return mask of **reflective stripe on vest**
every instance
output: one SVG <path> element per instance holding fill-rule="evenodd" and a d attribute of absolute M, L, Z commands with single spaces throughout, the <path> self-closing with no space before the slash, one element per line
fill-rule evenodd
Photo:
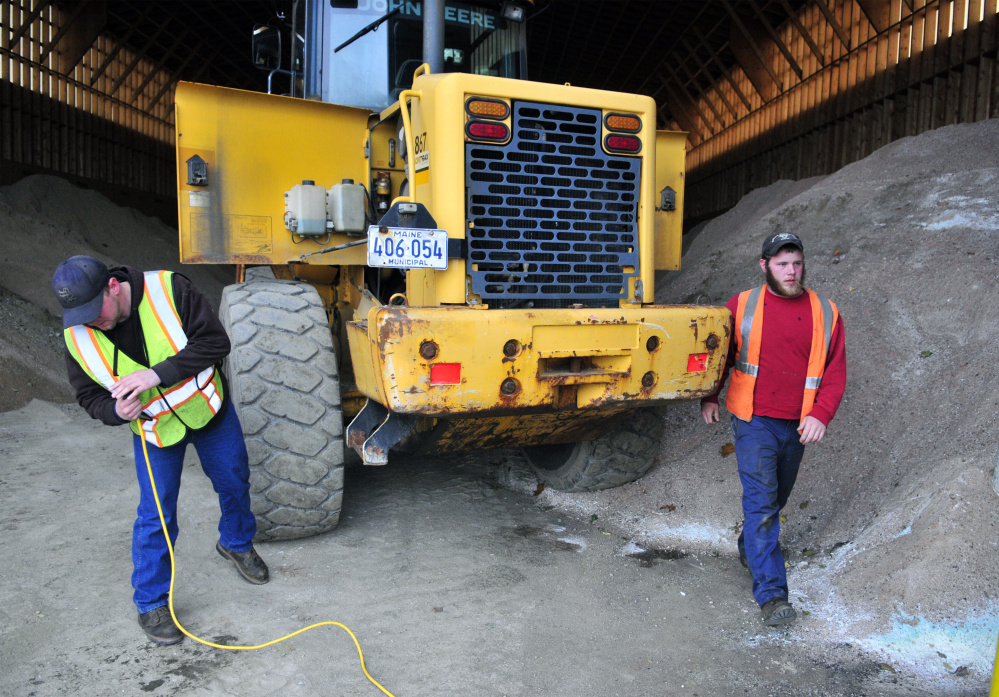
<path fill-rule="evenodd" d="M 155 388 L 141 392 L 144 419 L 130 423 L 133 431 L 159 448 L 179 442 L 186 433 L 186 425 L 196 429 L 205 426 L 222 407 L 221 379 L 213 365 L 194 376 L 164 389 Z M 139 316 L 149 355 L 149 362 L 154 365 L 182 350 L 187 344 L 187 338 L 173 300 L 171 271 L 154 271 L 144 273 L 144 293 L 138 308 Z M 123 376 L 149 367 L 135 362 L 123 353 L 118 353 L 118 376 L 113 373 L 115 347 L 103 333 L 82 325 L 66 329 L 65 336 L 69 351 L 89 376 L 108 390 Z"/>
<path fill-rule="evenodd" d="M 746 422 L 753 416 L 753 396 L 759 368 L 759 358 L 762 339 L 763 313 L 766 285 L 739 294 L 736 316 L 736 328 L 737 356 L 726 400 L 726 406 L 730 412 Z M 805 288 L 810 302 L 812 317 L 812 336 L 802 402 L 801 419 L 807 416 L 812 409 L 817 391 L 820 386 L 830 348 L 832 332 L 838 318 L 838 310 L 833 302 Z"/>

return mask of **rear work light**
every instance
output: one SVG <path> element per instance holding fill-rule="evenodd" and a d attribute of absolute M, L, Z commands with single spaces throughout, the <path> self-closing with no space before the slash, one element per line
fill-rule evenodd
<path fill-rule="evenodd" d="M 702 353 L 700 354 L 689 354 L 688 359 L 687 372 L 703 372 L 707 370 L 708 362 L 708 353 Z"/>
<path fill-rule="evenodd" d="M 501 142 L 507 140 L 509 136 L 509 129 L 505 124 L 496 122 L 473 120 L 466 123 L 466 133 L 471 139 L 478 140 L 484 140 Z"/>
<path fill-rule="evenodd" d="M 641 121 L 637 116 L 620 114 L 608 114 L 606 118 L 606 126 L 608 130 L 615 131 L 620 131 L 632 133 L 636 133 L 641 130 Z"/>
<path fill-rule="evenodd" d="M 605 140 L 605 147 L 610 152 L 634 154 L 638 153 L 641 149 L 641 142 L 638 137 L 629 135 L 608 135 Z"/>
<path fill-rule="evenodd" d="M 465 105 L 466 111 L 471 115 L 504 120 L 509 114 L 509 107 L 505 102 L 497 100 L 477 97 L 472 97 L 467 100 Z"/>
<path fill-rule="evenodd" d="M 461 364 L 457 363 L 439 363 L 431 365 L 430 376 L 430 385 L 456 385 L 461 383 Z"/>

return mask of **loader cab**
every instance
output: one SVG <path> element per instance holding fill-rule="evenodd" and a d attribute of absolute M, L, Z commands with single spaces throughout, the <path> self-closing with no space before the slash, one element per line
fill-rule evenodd
<path fill-rule="evenodd" d="M 397 100 L 401 92 L 411 86 L 414 72 L 423 62 L 423 4 L 418 0 L 300 0 L 296 5 L 296 24 L 303 29 L 293 41 L 296 48 L 295 64 L 302 65 L 301 96 L 337 104 L 381 110 Z M 519 21 L 505 18 L 504 11 L 512 3 L 490 2 L 458 2 L 447 0 L 445 10 L 445 72 L 460 72 L 526 80 L 526 30 L 522 3 Z"/>

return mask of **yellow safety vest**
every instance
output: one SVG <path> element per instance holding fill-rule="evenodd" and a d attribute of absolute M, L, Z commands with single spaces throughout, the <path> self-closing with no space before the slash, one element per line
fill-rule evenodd
<path fill-rule="evenodd" d="M 139 318 L 146 344 L 150 366 L 141 365 L 118 351 L 118 374 L 113 373 L 115 346 L 104 333 L 83 325 L 76 325 L 64 330 L 64 337 L 71 355 L 93 380 L 109 390 L 121 377 L 150 367 L 176 354 L 186 346 L 188 341 L 173 300 L 172 271 L 151 271 L 144 273 L 144 292 L 138 308 Z M 187 426 L 196 430 L 206 425 L 222 406 L 223 394 L 221 377 L 213 365 L 195 375 L 165 389 L 155 387 L 140 394 L 143 410 L 139 420 L 130 423 L 133 432 L 142 436 L 152 445 L 164 447 L 178 443 L 186 434 Z"/>
<path fill-rule="evenodd" d="M 726 399 L 726 406 L 730 413 L 745 421 L 751 420 L 753 413 L 753 400 L 755 384 L 759 368 L 763 325 L 764 298 L 767 286 L 745 291 L 739 295 L 735 320 L 736 329 L 735 334 L 737 355 Z M 811 290 L 805 288 L 810 301 L 812 316 L 812 337 L 800 418 L 802 419 L 810 413 L 824 373 L 833 330 L 838 320 L 838 310 L 835 304 Z"/>

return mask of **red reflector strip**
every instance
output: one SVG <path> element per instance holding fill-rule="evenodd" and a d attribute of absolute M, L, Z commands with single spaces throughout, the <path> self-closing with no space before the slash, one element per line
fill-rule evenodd
<path fill-rule="evenodd" d="M 439 363 L 431 365 L 430 380 L 430 385 L 456 385 L 461 383 L 461 364 L 454 363 L 450 364 Z"/>
<path fill-rule="evenodd" d="M 707 370 L 708 360 L 708 353 L 703 353 L 701 354 L 689 354 L 688 359 L 687 372 L 703 372 Z"/>
<path fill-rule="evenodd" d="M 641 143 L 640 139 L 634 136 L 616 135 L 609 135 L 605 142 L 608 150 L 614 151 L 633 152 L 638 152 L 641 148 Z"/>
<path fill-rule="evenodd" d="M 501 123 L 478 121 L 470 121 L 467 125 L 467 132 L 470 137 L 477 139 L 481 139 L 503 141 L 507 139 L 509 135 L 509 131 L 506 125 Z"/>

